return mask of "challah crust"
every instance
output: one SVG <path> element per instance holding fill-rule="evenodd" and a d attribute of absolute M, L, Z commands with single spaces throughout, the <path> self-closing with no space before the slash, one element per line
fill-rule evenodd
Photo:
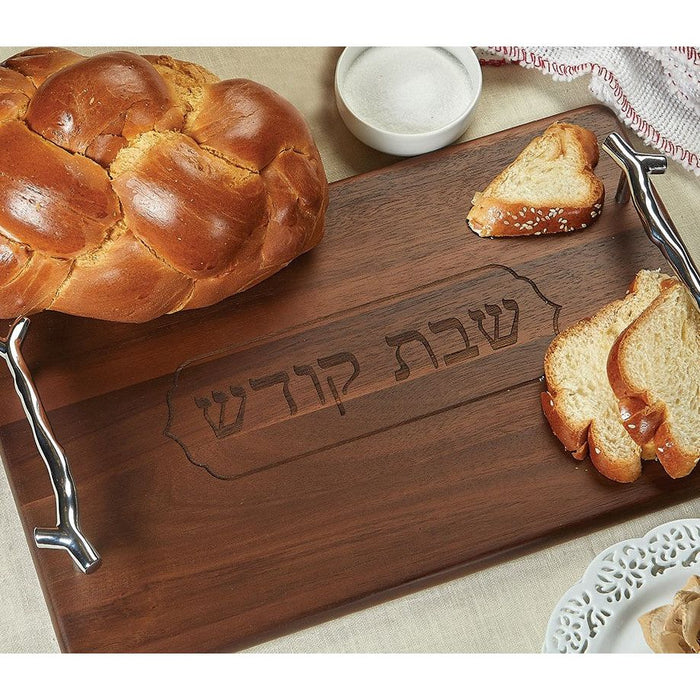
<path fill-rule="evenodd" d="M 665 283 L 660 294 L 637 320 L 622 332 L 613 345 L 608 359 L 607 370 L 610 385 L 618 399 L 623 425 L 635 442 L 652 444 L 656 457 L 671 478 L 681 478 L 693 471 L 700 457 L 700 449 L 689 442 L 688 437 L 682 434 L 690 429 L 677 418 L 678 413 L 692 414 L 694 409 L 680 401 L 681 410 L 677 407 L 672 416 L 670 394 L 664 399 L 652 387 L 660 382 L 653 374 L 659 373 L 661 367 L 679 365 L 672 381 L 665 384 L 680 397 L 683 385 L 691 387 L 697 397 L 698 387 L 697 376 L 694 372 L 696 366 L 700 316 L 688 292 L 678 280 L 672 279 Z M 681 325 L 669 325 L 672 334 L 667 337 L 679 348 L 677 354 L 664 356 L 663 350 L 654 346 L 651 333 L 667 319 L 672 311 L 679 307 L 687 309 Z M 635 361 L 641 352 L 651 354 L 658 353 L 657 362 L 645 372 L 638 371 Z M 692 358 L 687 367 L 683 365 L 680 352 L 684 347 Z M 684 331 L 694 338 L 683 338 Z"/>
<path fill-rule="evenodd" d="M 601 213 L 604 199 L 604 185 L 593 171 L 598 161 L 599 155 L 596 137 L 591 131 L 575 124 L 555 122 L 525 147 L 513 162 L 497 175 L 482 192 L 475 192 L 467 219 L 470 228 L 481 237 L 506 237 L 563 233 L 584 229 L 592 224 Z"/>
<path fill-rule="evenodd" d="M 0 68 L 0 187 L 0 316 L 7 318 L 48 309 L 114 321 L 139 322 L 184 309 L 213 304 L 272 275 L 321 241 L 328 198 L 327 182 L 320 156 L 304 119 L 293 106 L 270 89 L 244 79 L 220 81 L 205 68 L 164 56 L 141 56 L 123 51 L 86 58 L 66 49 L 32 49 L 7 59 Z"/>
<path fill-rule="evenodd" d="M 648 445 L 635 442 L 627 433 L 618 412 L 616 396 L 608 382 L 606 363 L 614 340 L 658 295 L 666 276 L 658 272 L 642 270 L 634 279 L 625 298 L 611 301 L 590 318 L 582 319 L 555 337 L 545 352 L 544 367 L 547 389 L 541 396 L 542 409 L 554 434 L 575 458 L 582 459 L 588 454 L 593 464 L 600 473 L 614 481 L 628 483 L 636 480 L 642 472 L 642 460 L 654 456 Z"/>

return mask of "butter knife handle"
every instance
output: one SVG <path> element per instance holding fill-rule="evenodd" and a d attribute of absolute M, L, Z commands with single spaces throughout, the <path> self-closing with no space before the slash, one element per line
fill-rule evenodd
<path fill-rule="evenodd" d="M 680 279 L 688 288 L 696 302 L 700 307 L 700 273 L 650 180 L 650 175 L 665 172 L 667 163 L 666 158 L 658 154 L 646 154 L 635 151 L 623 137 L 616 133 L 612 133 L 604 140 L 602 147 L 622 169 L 627 178 L 630 196 L 648 237 L 661 251 Z"/>
<path fill-rule="evenodd" d="M 81 532 L 79 522 L 77 493 L 65 454 L 55 438 L 37 391 L 23 357 L 20 348 L 29 324 L 29 319 L 23 316 L 13 323 L 7 338 L 0 340 L 0 355 L 6 361 L 14 380 L 16 390 L 31 428 L 39 452 L 48 469 L 56 500 L 57 522 L 56 527 L 35 529 L 34 536 L 37 547 L 62 549 L 66 550 L 83 573 L 91 573 L 100 565 L 100 556 Z"/>

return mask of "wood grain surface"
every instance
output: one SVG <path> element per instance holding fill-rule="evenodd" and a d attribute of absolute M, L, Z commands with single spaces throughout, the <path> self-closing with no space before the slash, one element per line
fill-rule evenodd
<path fill-rule="evenodd" d="M 698 475 L 672 482 L 657 463 L 648 463 L 640 480 L 628 486 L 608 482 L 587 463 L 572 460 L 552 435 L 538 407 L 544 350 L 557 332 L 621 295 L 640 267 L 666 267 L 662 257 L 646 237 L 632 206 L 613 202 L 619 171 L 604 153 L 597 169 L 607 188 L 603 214 L 590 228 L 573 234 L 493 240 L 476 238 L 465 225 L 471 198 L 555 117 L 449 148 L 332 184 L 326 236 L 318 247 L 260 286 L 211 308 L 178 314 L 141 325 L 120 325 L 44 312 L 34 318 L 23 348 L 55 433 L 68 455 L 80 498 L 83 530 L 103 556 L 103 567 L 88 577 L 77 572 L 64 552 L 31 548 L 60 644 L 65 651 L 180 652 L 237 649 L 293 629 L 607 523 L 698 495 Z M 6 466 L 25 531 L 54 523 L 54 496 L 7 373 L 1 373 L 0 436 Z M 600 140 L 620 126 L 606 108 L 593 106 L 557 116 L 593 129 Z"/>

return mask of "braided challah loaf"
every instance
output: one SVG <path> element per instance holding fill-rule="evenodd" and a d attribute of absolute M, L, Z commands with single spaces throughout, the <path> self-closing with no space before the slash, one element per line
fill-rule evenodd
<path fill-rule="evenodd" d="M 317 244 L 322 237 L 328 190 L 322 162 L 305 121 L 293 106 L 265 86 L 243 79 L 221 81 L 202 67 L 163 56 L 141 56 L 127 52 L 106 53 L 87 58 L 68 50 L 51 48 L 26 50 L 0 65 L 0 318 L 10 318 L 47 309 L 115 321 L 142 322 L 168 313 L 210 305 L 262 281 Z"/>

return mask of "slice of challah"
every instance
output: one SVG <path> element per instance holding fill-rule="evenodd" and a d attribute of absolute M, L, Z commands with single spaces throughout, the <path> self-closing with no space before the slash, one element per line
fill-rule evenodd
<path fill-rule="evenodd" d="M 608 362 L 609 381 L 618 399 L 624 425 L 637 443 L 653 443 L 657 457 L 670 477 L 679 478 L 691 473 L 700 457 L 700 312 L 688 291 L 677 279 L 665 282 L 663 291 L 649 306 L 620 336 L 612 348 Z"/>
<path fill-rule="evenodd" d="M 612 301 L 589 319 L 583 319 L 555 337 L 545 354 L 544 366 L 547 389 L 541 396 L 543 411 L 554 433 L 573 456 L 582 460 L 589 452 L 592 463 L 601 474 L 615 481 L 625 483 L 635 481 L 641 473 L 641 460 L 655 456 L 631 438 L 622 423 L 616 397 L 607 378 L 607 364 L 609 352 L 620 333 L 634 321 L 660 293 L 663 281 L 669 277 L 659 272 L 643 270 L 637 274 L 624 299 Z"/>
<path fill-rule="evenodd" d="M 560 122 L 555 122 L 540 136 L 532 140 L 512 163 L 501 172 L 483 191 L 475 193 L 467 219 L 469 227 L 481 237 L 493 237 L 550 234 L 582 229 L 591 224 L 601 213 L 604 196 L 604 184 L 593 172 L 599 156 L 597 140 L 592 132 L 578 125 Z"/>

